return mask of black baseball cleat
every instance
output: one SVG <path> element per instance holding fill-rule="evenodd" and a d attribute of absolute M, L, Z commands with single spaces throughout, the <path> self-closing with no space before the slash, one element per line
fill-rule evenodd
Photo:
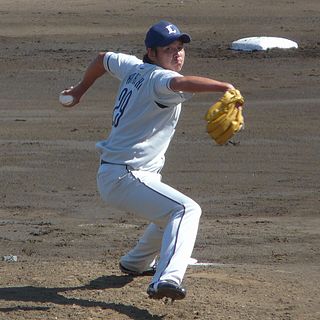
<path fill-rule="evenodd" d="M 157 267 L 153 266 L 146 270 L 141 272 L 136 271 L 125 268 L 121 263 L 119 263 L 119 267 L 122 272 L 132 276 L 134 277 L 143 276 L 152 276 L 154 275 L 156 271 L 156 268 Z"/>
<path fill-rule="evenodd" d="M 185 298 L 186 294 L 186 290 L 175 282 L 171 280 L 164 280 L 160 282 L 159 282 L 157 287 L 155 290 L 154 285 L 154 283 L 149 285 L 148 290 L 147 288 L 147 293 L 151 299 L 155 299 L 170 298 L 173 300 L 180 300 Z"/>

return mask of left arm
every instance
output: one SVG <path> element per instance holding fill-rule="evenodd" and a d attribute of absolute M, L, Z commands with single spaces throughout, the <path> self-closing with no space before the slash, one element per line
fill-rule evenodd
<path fill-rule="evenodd" d="M 170 86 L 173 91 L 178 91 L 195 93 L 206 92 L 222 92 L 226 91 L 230 89 L 234 89 L 233 85 L 229 83 L 223 82 L 208 78 L 195 76 L 184 76 L 172 78 L 170 82 Z"/>

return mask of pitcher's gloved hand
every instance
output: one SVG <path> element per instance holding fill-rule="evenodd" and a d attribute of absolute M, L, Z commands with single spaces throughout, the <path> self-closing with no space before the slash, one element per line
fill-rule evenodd
<path fill-rule="evenodd" d="M 225 144 L 243 127 L 244 123 L 244 119 L 242 113 L 242 107 L 244 103 L 244 100 L 239 90 L 235 89 L 230 89 L 222 96 L 220 100 L 210 107 L 206 114 L 205 119 L 207 122 L 207 131 L 210 136 L 217 144 L 221 145 Z"/>

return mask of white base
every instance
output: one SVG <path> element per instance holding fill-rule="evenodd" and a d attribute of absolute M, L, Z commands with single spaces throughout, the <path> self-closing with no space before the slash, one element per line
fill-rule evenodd
<path fill-rule="evenodd" d="M 298 44 L 294 41 L 283 38 L 275 37 L 250 37 L 246 38 L 243 38 L 232 42 L 231 47 L 232 50 L 249 51 L 262 51 L 275 48 L 285 49 L 298 48 Z"/>

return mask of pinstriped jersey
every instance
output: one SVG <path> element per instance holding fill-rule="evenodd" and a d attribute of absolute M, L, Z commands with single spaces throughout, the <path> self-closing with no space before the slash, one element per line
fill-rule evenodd
<path fill-rule="evenodd" d="M 191 98 L 193 94 L 180 92 L 174 92 L 170 87 L 170 79 L 181 76 L 182 75 L 174 71 L 168 70 L 152 64 L 146 63 L 134 56 L 119 53 L 107 52 L 104 58 L 104 67 L 111 75 L 117 78 L 121 81 L 114 105 L 111 131 L 106 140 L 99 141 L 96 145 L 101 154 L 101 159 L 107 162 L 118 164 L 126 164 L 137 170 L 160 171 L 165 161 L 165 153 L 174 134 L 181 109 L 181 103 Z"/>

